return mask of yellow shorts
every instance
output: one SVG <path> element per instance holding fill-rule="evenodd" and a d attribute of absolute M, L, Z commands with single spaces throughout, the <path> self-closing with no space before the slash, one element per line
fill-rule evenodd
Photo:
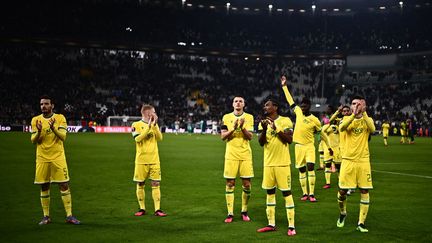
<path fill-rule="evenodd" d="M 252 160 L 230 160 L 226 159 L 224 165 L 224 178 L 227 179 L 234 179 L 238 176 L 236 175 L 239 174 L 240 178 L 252 178 L 254 177 L 253 166 Z"/>
<path fill-rule="evenodd" d="M 353 161 L 343 159 L 341 165 L 340 173 L 339 178 L 339 188 L 344 189 L 356 189 L 357 187 L 361 189 L 373 189 L 372 182 L 370 162 L 351 162 Z"/>
<path fill-rule="evenodd" d="M 340 164 L 342 159 L 339 147 L 335 148 L 332 148 L 333 154 L 334 155 L 330 155 L 330 153 L 327 149 L 327 151 L 324 151 L 324 161 L 327 163 L 331 161 L 335 163 Z"/>
<path fill-rule="evenodd" d="M 296 168 L 300 168 L 306 166 L 306 163 L 315 163 L 315 148 L 313 144 L 304 145 L 298 144 L 297 145 L 296 143 L 295 148 Z"/>
<path fill-rule="evenodd" d="M 290 166 L 264 166 L 263 171 L 263 177 L 262 188 L 266 190 L 277 188 L 282 191 L 290 191 L 291 189 L 291 175 Z"/>
<path fill-rule="evenodd" d="M 153 181 L 161 181 L 161 175 L 160 164 L 135 164 L 134 179 L 132 179 L 136 182 L 143 182 L 148 178 Z"/>
<path fill-rule="evenodd" d="M 66 161 L 56 161 L 52 162 L 36 162 L 36 170 L 34 183 L 36 184 L 55 183 L 59 183 L 68 182 L 70 178 L 69 178 L 67 165 Z"/>
<path fill-rule="evenodd" d="M 400 132 L 401 136 L 406 136 L 406 134 L 405 130 L 402 130 L 401 128 Z"/>
<path fill-rule="evenodd" d="M 383 132 L 383 137 L 386 138 L 388 137 L 388 132 Z"/>

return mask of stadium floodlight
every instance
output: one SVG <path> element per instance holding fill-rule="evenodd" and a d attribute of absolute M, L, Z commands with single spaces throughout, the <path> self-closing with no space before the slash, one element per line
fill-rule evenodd
<path fill-rule="evenodd" d="M 248 57 L 245 57 L 244 60 L 248 60 Z"/>
<path fill-rule="evenodd" d="M 339 10 L 340 9 L 336 8 L 332 10 L 335 12 L 338 12 Z"/>
<path fill-rule="evenodd" d="M 298 10 L 302 13 L 304 13 L 306 11 L 303 9 Z"/>
<path fill-rule="evenodd" d="M 244 7 L 243 10 L 248 11 L 250 9 L 248 7 Z"/>
<path fill-rule="evenodd" d="M 294 9 L 288 9 L 289 12 L 294 12 Z"/>
<path fill-rule="evenodd" d="M 316 9 L 316 5 L 314 3 L 311 7 L 314 12 Z"/>
<path fill-rule="evenodd" d="M 387 8 L 384 6 L 380 6 L 379 9 L 381 10 L 385 10 Z"/>
<path fill-rule="evenodd" d="M 273 8 L 273 5 L 271 4 L 270 5 L 269 3 L 268 8 L 270 12 Z"/>
<path fill-rule="evenodd" d="M 230 4 L 231 5 L 228 1 L 226 4 L 226 8 L 230 8 Z"/>
<path fill-rule="evenodd" d="M 211 9 L 215 9 L 215 6 L 211 5 L 208 7 Z"/>
<path fill-rule="evenodd" d="M 261 59 L 258 57 L 255 59 L 258 61 Z"/>
<path fill-rule="evenodd" d="M 183 6 L 185 4 L 186 0 L 181 0 Z"/>
<path fill-rule="evenodd" d="M 320 10 L 323 12 L 327 12 L 327 9 L 323 8 L 325 9 Z"/>
<path fill-rule="evenodd" d="M 344 88 L 345 88 L 345 84 L 342 84 L 341 87 Z"/>
<path fill-rule="evenodd" d="M 402 9 L 404 2 L 402 1 L 400 1 L 399 4 Z"/>
<path fill-rule="evenodd" d="M 192 7 L 192 4 L 188 3 L 187 5 L 188 7 Z"/>

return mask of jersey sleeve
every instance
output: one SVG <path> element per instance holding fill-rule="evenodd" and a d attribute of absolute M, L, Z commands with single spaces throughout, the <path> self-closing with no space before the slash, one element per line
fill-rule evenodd
<path fill-rule="evenodd" d="M 65 129 L 63 130 L 67 131 L 67 123 L 66 119 L 64 115 L 61 115 L 60 118 L 59 125 L 58 129 Z"/>
<path fill-rule="evenodd" d="M 316 132 L 320 132 L 321 130 L 321 124 L 319 120 L 318 119 L 317 117 L 316 119 L 314 119 L 315 126 L 315 130 Z"/>
<path fill-rule="evenodd" d="M 297 117 L 302 116 L 303 116 L 303 113 L 301 109 L 297 104 L 294 108 L 294 112 Z"/>
<path fill-rule="evenodd" d="M 132 125 L 132 127 L 131 132 L 132 130 L 132 135 L 134 138 L 138 136 L 139 135 L 140 135 L 139 131 L 136 130 L 138 129 L 136 124 L 135 121 Z"/>
<path fill-rule="evenodd" d="M 31 132 L 32 134 L 37 132 L 36 122 L 36 118 L 34 118 L 36 117 L 32 118 L 31 123 Z"/>
<path fill-rule="evenodd" d="M 249 131 L 253 132 L 254 128 L 254 119 L 252 115 L 249 115 L 247 118 L 247 128 L 245 128 Z"/>

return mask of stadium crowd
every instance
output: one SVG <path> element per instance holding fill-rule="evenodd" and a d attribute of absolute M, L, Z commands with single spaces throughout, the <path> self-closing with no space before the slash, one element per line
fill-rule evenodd
<path fill-rule="evenodd" d="M 396 79 L 386 85 L 382 85 L 380 81 L 364 83 L 350 80 L 344 88 L 334 88 L 344 78 L 343 74 L 344 66 L 327 63 L 318 64 L 311 60 L 296 61 L 273 59 L 248 59 L 237 57 L 206 57 L 198 56 L 95 49 L 69 48 L 32 48 L 10 47 L 0 49 L 0 71 L 3 82 L 1 97 L 4 105 L 0 112 L 0 123 L 5 124 L 29 124 L 30 117 L 38 113 L 37 102 L 40 95 L 48 93 L 54 97 L 57 105 L 56 111 L 65 114 L 71 124 L 77 125 L 84 121 L 94 121 L 98 124 L 104 125 L 108 116 L 138 116 L 140 103 L 153 103 L 158 109 L 162 126 L 173 127 L 174 121 L 179 120 L 184 128 L 187 123 L 211 120 L 219 121 L 223 113 L 230 109 L 233 95 L 239 94 L 246 97 L 248 112 L 255 114 L 257 119 L 262 112 L 262 100 L 270 95 L 280 97 L 280 85 L 277 78 L 282 74 L 286 74 L 290 81 L 290 86 L 297 101 L 306 95 L 316 104 L 346 104 L 352 94 L 361 94 L 367 97 L 373 117 L 379 124 L 385 119 L 397 123 L 411 117 L 420 126 L 429 127 L 432 120 L 432 104 L 431 85 L 427 83 L 417 82 L 410 70 L 406 68 L 404 79 Z M 325 68 L 325 82 L 332 85 L 325 85 L 325 97 L 321 97 L 323 64 Z M 281 109 L 284 114 L 290 113 L 285 104 Z M 386 81 L 386 75 L 393 76 L 393 72 L 382 72 Z M 424 78 L 430 78 L 430 73 L 425 72 Z M 349 73 L 344 76 L 353 75 Z"/>

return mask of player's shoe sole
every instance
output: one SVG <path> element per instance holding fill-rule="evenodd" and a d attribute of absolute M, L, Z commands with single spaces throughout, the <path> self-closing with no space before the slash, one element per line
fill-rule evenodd
<path fill-rule="evenodd" d="M 68 216 L 66 219 L 66 223 L 75 225 L 79 225 L 82 223 L 73 216 Z"/>
<path fill-rule="evenodd" d="M 276 231 L 276 227 L 274 226 L 269 226 L 271 225 L 267 226 L 266 226 L 257 230 L 257 232 L 261 233 L 273 231 Z"/>
<path fill-rule="evenodd" d="M 362 233 L 367 233 L 368 231 L 368 229 L 363 225 L 365 224 L 361 224 L 357 226 L 357 231 L 360 231 Z"/>
<path fill-rule="evenodd" d="M 233 215 L 228 215 L 226 219 L 223 221 L 226 223 L 231 223 L 233 220 Z"/>
<path fill-rule="evenodd" d="M 51 223 L 51 220 L 49 216 L 46 216 L 42 218 L 42 220 L 37 224 L 41 225 L 45 225 Z"/>
<path fill-rule="evenodd" d="M 162 217 L 166 217 L 167 215 L 164 211 L 160 210 L 157 210 L 154 214 L 155 216 Z"/>
<path fill-rule="evenodd" d="M 146 214 L 146 211 L 144 209 L 140 209 L 139 211 L 134 214 L 134 216 L 142 216 Z"/>
<path fill-rule="evenodd" d="M 304 195 L 299 199 L 302 201 L 307 201 L 308 199 L 308 195 Z"/>
<path fill-rule="evenodd" d="M 345 219 L 346 219 L 346 215 L 342 215 L 342 213 L 337 221 L 337 227 L 341 228 L 344 227 Z"/>
<path fill-rule="evenodd" d="M 295 229 L 288 229 L 287 235 L 289 236 L 293 236 L 297 234 L 296 233 Z"/>
<path fill-rule="evenodd" d="M 248 216 L 247 212 L 242 212 L 241 215 L 243 221 L 247 222 L 251 221 L 250 217 Z"/>

